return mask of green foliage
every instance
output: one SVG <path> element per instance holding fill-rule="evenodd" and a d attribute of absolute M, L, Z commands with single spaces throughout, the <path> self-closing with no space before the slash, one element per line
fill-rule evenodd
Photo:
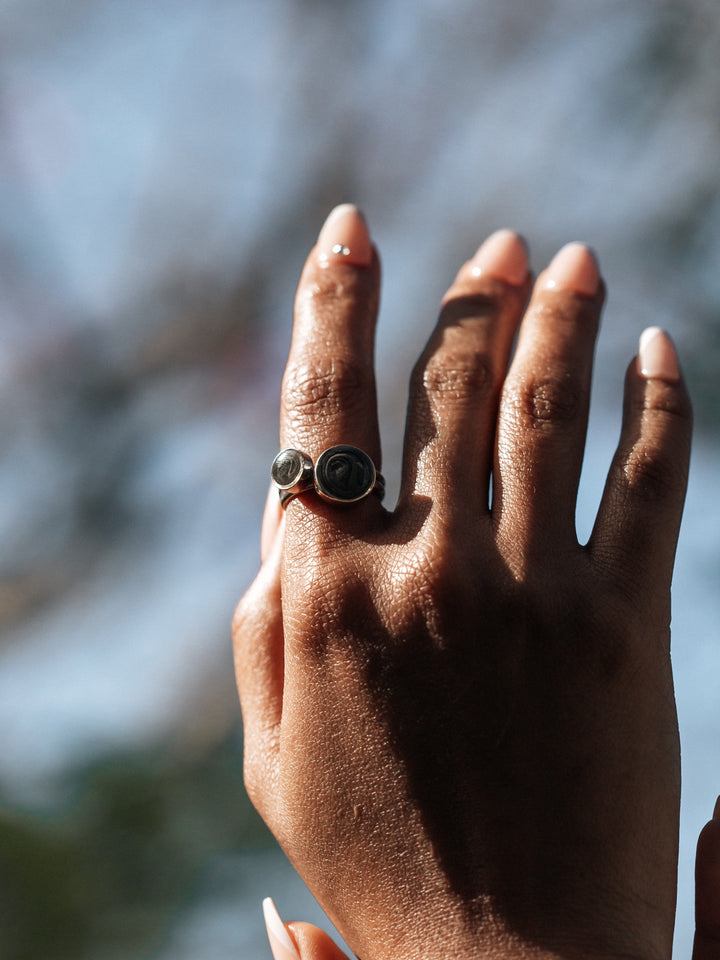
<path fill-rule="evenodd" d="M 103 757 L 75 772 L 68 780 L 65 803 L 41 812 L 0 812 L 0 940 L 4 960 L 64 960 L 68 958 L 151 957 L 173 917 L 190 898 L 203 867 L 217 854 L 271 845 L 273 840 L 250 804 L 242 784 L 241 761 L 234 738 L 228 738 L 201 756 L 181 757 L 162 747 L 136 754 Z"/>

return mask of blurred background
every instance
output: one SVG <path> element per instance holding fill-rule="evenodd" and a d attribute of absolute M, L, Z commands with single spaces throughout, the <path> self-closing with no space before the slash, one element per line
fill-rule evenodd
<path fill-rule="evenodd" d="M 284 918 L 314 919 L 329 928 L 250 806 L 241 783 L 241 736 L 229 645 L 231 611 L 257 567 L 259 522 L 277 437 L 278 387 L 289 337 L 291 298 L 302 263 L 329 208 L 349 199 L 363 207 L 382 255 L 385 277 L 378 350 L 389 502 L 396 490 L 406 377 L 454 271 L 492 229 L 509 225 L 529 237 L 536 271 L 568 239 L 586 240 L 597 248 L 610 293 L 600 345 L 578 526 L 587 534 L 618 431 L 622 377 L 644 325 L 662 324 L 674 333 L 696 403 L 698 427 L 689 500 L 675 579 L 673 636 L 684 767 L 677 957 L 688 956 L 692 931 L 692 866 L 695 840 L 720 791 L 718 417 L 720 398 L 720 6 L 713 0 L 366 0 L 0 0 L 0 956 L 14 960 L 222 960 L 268 957 L 260 899 L 273 894 Z"/>

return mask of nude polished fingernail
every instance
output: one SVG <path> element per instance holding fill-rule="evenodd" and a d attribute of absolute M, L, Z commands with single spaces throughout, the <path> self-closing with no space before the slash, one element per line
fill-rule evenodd
<path fill-rule="evenodd" d="M 471 261 L 471 271 L 474 277 L 488 276 L 519 287 L 526 279 L 528 272 L 528 252 L 526 243 L 520 235 L 509 229 L 501 229 L 490 235 L 479 248 Z"/>
<path fill-rule="evenodd" d="M 265 922 L 269 941 L 274 960 L 301 960 L 300 954 L 281 919 L 272 898 L 265 898 L 262 903 Z"/>
<path fill-rule="evenodd" d="M 598 292 L 600 281 L 598 262 L 591 248 L 582 243 L 573 242 L 562 247 L 554 257 L 545 272 L 543 285 L 545 289 L 563 290 L 590 297 L 595 296 Z"/>
<path fill-rule="evenodd" d="M 680 372 L 677 356 L 673 342 L 667 333 L 659 327 L 648 327 L 641 335 L 639 340 L 638 361 L 638 371 L 641 376 L 647 379 L 655 378 L 671 383 L 677 383 L 680 378 Z"/>
<path fill-rule="evenodd" d="M 372 258 L 372 243 L 364 217 L 354 204 L 343 204 L 334 208 L 327 218 L 320 232 L 317 243 L 317 254 L 321 267 L 342 263 L 358 266 L 368 266 Z"/>

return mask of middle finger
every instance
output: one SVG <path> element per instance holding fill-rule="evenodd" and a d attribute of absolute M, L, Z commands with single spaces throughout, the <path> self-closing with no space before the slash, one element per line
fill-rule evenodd
<path fill-rule="evenodd" d="M 522 238 L 511 230 L 500 230 L 487 239 L 473 259 L 464 265 L 444 298 L 438 323 L 413 373 L 406 431 L 402 497 L 416 494 L 429 497 L 440 511 L 461 510 L 464 519 L 488 511 L 488 487 L 494 441 L 498 396 L 508 362 L 512 342 L 530 287 L 526 246 Z"/>

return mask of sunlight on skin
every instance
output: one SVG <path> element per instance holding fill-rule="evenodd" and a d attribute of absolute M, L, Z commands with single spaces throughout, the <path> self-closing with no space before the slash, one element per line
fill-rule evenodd
<path fill-rule="evenodd" d="M 623 429 L 589 541 L 579 542 L 574 519 L 588 417 L 593 356 L 605 289 L 595 254 L 585 243 L 566 243 L 534 281 L 524 240 L 510 230 L 493 234 L 458 272 L 411 378 L 400 497 L 391 513 L 371 493 L 352 504 L 328 504 L 305 478 L 284 488 L 293 496 L 283 517 L 269 499 L 263 526 L 262 568 L 237 609 L 233 628 L 245 741 L 245 782 L 250 798 L 345 941 L 364 960 L 491 956 L 501 958 L 669 958 L 675 909 L 679 800 L 679 746 L 669 650 L 670 583 L 687 478 L 692 414 L 673 343 L 659 327 L 646 331 L 626 372 Z M 330 214 L 304 267 L 296 298 L 293 334 L 282 390 L 280 445 L 318 464 L 323 450 L 338 444 L 356 446 L 382 470 L 374 368 L 374 333 L 380 286 L 379 260 L 360 212 L 344 204 Z M 340 960 L 342 955 L 316 927 L 287 926 L 269 904 L 265 914 L 276 960 Z"/>

